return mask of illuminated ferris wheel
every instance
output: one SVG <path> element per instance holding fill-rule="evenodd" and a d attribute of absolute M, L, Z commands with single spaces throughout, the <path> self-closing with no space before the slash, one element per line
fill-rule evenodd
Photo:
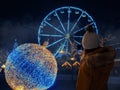
<path fill-rule="evenodd" d="M 70 47 L 71 49 L 71 44 L 73 44 L 73 43 L 77 45 L 77 46 L 81 46 L 81 42 L 83 35 L 85 32 L 85 27 L 88 25 L 93 25 L 94 29 L 95 28 L 97 34 L 98 32 L 98 30 L 96 24 L 91 16 L 85 11 L 79 8 L 70 6 L 64 6 L 66 7 L 61 7 L 54 10 L 47 15 L 43 20 L 40 25 L 38 32 L 38 42 L 41 46 L 44 42 L 44 41 L 48 41 L 49 43 L 47 47 L 54 55 L 55 56 L 62 51 L 66 52 L 64 53 L 68 53 L 71 51 Z"/>

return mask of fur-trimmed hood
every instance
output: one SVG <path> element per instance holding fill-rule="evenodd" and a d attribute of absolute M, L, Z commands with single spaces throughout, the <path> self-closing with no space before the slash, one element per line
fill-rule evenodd
<path fill-rule="evenodd" d="M 106 65 L 114 62 L 114 61 L 116 54 L 115 49 L 110 46 L 105 47 L 99 48 L 91 52 L 87 53 L 84 52 L 82 56 L 84 60 L 86 60 L 87 65 L 89 66 L 93 66 L 97 67 Z"/>

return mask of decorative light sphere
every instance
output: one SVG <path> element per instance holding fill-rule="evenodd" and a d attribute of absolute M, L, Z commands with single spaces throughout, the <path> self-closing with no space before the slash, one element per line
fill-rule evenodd
<path fill-rule="evenodd" d="M 6 80 L 10 87 L 14 90 L 45 90 L 51 87 L 54 83 L 56 78 L 57 72 L 57 64 L 55 59 L 51 52 L 44 47 L 45 46 L 40 46 L 37 44 L 25 44 L 21 45 L 12 51 L 9 55 L 7 59 L 5 71 L 5 74 Z"/>

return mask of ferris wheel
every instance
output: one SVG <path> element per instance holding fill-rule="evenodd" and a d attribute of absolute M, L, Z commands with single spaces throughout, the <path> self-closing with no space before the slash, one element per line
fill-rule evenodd
<path fill-rule="evenodd" d="M 44 42 L 44 41 L 48 41 L 50 43 L 47 46 L 47 47 L 54 55 L 55 56 L 62 51 L 66 52 L 64 53 L 69 53 L 71 50 L 71 45 L 74 44 L 78 46 L 81 46 L 81 43 L 84 32 L 85 34 L 85 29 L 87 25 L 92 25 L 95 29 L 97 34 L 98 34 L 98 30 L 96 24 L 91 16 L 85 11 L 79 8 L 71 6 L 64 6 L 66 7 L 61 7 L 54 10 L 49 13 L 43 20 L 40 25 L 38 32 L 38 42 L 41 46 Z"/>

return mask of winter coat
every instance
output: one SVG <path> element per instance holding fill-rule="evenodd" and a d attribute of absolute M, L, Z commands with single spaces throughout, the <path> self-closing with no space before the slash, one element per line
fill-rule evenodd
<path fill-rule="evenodd" d="M 89 52 L 83 51 L 81 58 L 80 67 L 78 73 L 78 77 L 76 85 L 76 90 L 108 90 L 107 85 L 108 80 L 110 73 L 111 69 L 113 68 L 115 56 L 116 54 L 115 50 L 112 47 L 109 46 L 105 47 L 99 48 Z"/>

